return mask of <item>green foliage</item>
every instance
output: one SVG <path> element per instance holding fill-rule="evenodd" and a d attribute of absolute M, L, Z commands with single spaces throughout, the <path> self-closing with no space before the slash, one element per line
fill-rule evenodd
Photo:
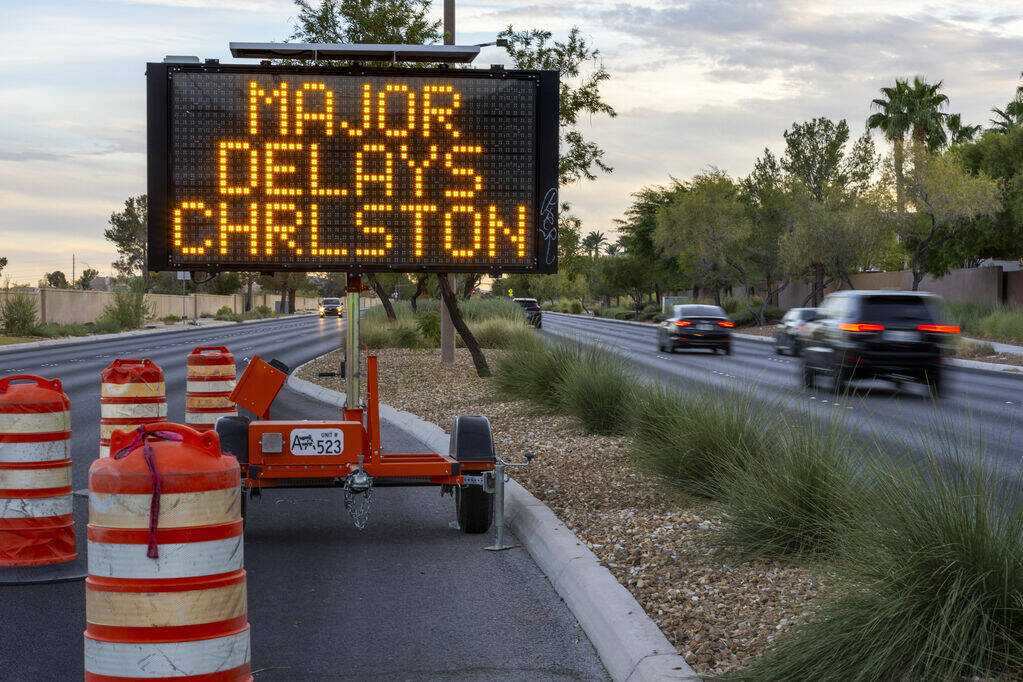
<path fill-rule="evenodd" d="M 135 329 L 141 327 L 144 321 L 151 311 L 151 307 L 145 297 L 145 293 L 140 286 L 135 285 L 130 288 L 119 290 L 114 293 L 114 300 L 104 308 L 103 313 L 96 323 L 103 321 L 104 325 L 111 327 L 117 326 L 117 331 Z"/>
<path fill-rule="evenodd" d="M 7 294 L 0 302 L 0 320 L 6 333 L 12 336 L 26 336 L 31 335 L 37 324 L 36 304 L 31 297 L 21 294 Z"/>
<path fill-rule="evenodd" d="M 122 276 L 142 275 L 145 280 L 148 274 L 146 268 L 148 250 L 147 231 L 147 195 L 136 196 L 126 199 L 123 211 L 112 213 L 109 219 L 109 228 L 104 231 L 104 237 L 113 244 L 119 256 L 117 261 L 112 264 L 115 270 Z"/>
<path fill-rule="evenodd" d="M 34 329 L 33 335 L 48 338 L 73 337 L 88 335 L 89 331 L 85 325 L 74 323 L 65 324 L 51 323 L 39 325 Z"/>
<path fill-rule="evenodd" d="M 571 28 L 566 42 L 552 41 L 552 32 L 543 30 L 515 31 L 511 25 L 497 36 L 508 41 L 507 50 L 516 68 L 557 70 L 560 76 L 559 111 L 561 137 L 559 171 L 560 186 L 564 186 L 582 178 L 595 179 L 595 169 L 609 174 L 613 169 L 603 161 L 604 153 L 597 145 L 584 139 L 577 127 L 581 119 L 589 120 L 595 115 L 617 116 L 615 110 L 602 99 L 600 85 L 611 77 L 599 60 L 599 51 L 588 46 L 578 27 Z M 594 66 L 588 74 L 581 76 L 581 66 L 589 62 Z"/>
<path fill-rule="evenodd" d="M 391 344 L 398 348 L 417 349 L 423 348 L 426 346 L 417 328 L 400 325 L 392 329 L 390 339 Z"/>
<path fill-rule="evenodd" d="M 255 307 L 251 312 L 256 314 L 260 318 L 267 318 L 275 316 L 275 312 L 265 305 L 261 305 Z"/>
<path fill-rule="evenodd" d="M 409 45 L 434 43 L 441 39 L 440 22 L 430 18 L 430 0 L 322 0 L 318 2 L 306 0 L 295 0 L 298 13 L 291 39 L 298 42 L 325 43 L 352 43 L 405 44 Z"/>
<path fill-rule="evenodd" d="M 66 276 L 63 271 L 58 270 L 53 272 L 47 273 L 44 276 L 44 280 L 49 287 L 63 289 L 71 288 Z"/>
<path fill-rule="evenodd" d="M 1 274 L 3 270 L 8 264 L 8 259 L 5 257 L 0 257 L 0 272 Z"/>
<path fill-rule="evenodd" d="M 216 317 L 232 315 L 234 312 L 232 307 L 225 305 L 218 309 L 215 314 Z"/>
<path fill-rule="evenodd" d="M 359 337 L 360 344 L 370 349 L 378 349 L 388 347 L 391 342 L 394 329 L 385 319 L 382 323 L 376 321 L 370 322 L 364 321 L 360 322 Z"/>
<path fill-rule="evenodd" d="M 984 358 L 996 355 L 995 347 L 990 343 L 986 342 L 963 341 L 958 344 L 956 351 L 956 356 L 962 358 Z"/>
<path fill-rule="evenodd" d="M 1016 678 L 1023 662 L 1023 503 L 983 464 L 980 453 L 968 460 L 943 445 L 930 457 L 910 463 L 885 461 L 872 479 L 873 494 L 862 503 L 863 519 L 849 536 L 849 549 L 841 565 L 840 582 L 811 621 L 782 637 L 771 650 L 747 668 L 722 677 L 727 680 L 938 680 Z"/>
<path fill-rule="evenodd" d="M 618 355 L 595 348 L 582 354 L 571 373 L 564 379 L 563 402 L 566 413 L 574 417 L 587 431 L 598 434 L 618 434 L 626 432 L 630 425 L 631 411 L 638 392 L 638 380 Z"/>
<path fill-rule="evenodd" d="M 725 498 L 731 474 L 766 453 L 776 451 L 778 434 L 770 425 L 775 423 L 771 416 L 753 408 L 749 395 L 738 395 L 707 389 L 684 395 L 659 384 L 649 388 L 637 399 L 633 420 L 634 428 L 631 446 L 632 455 L 670 486 L 688 494 L 706 497 L 720 501 Z"/>
<path fill-rule="evenodd" d="M 524 318 L 514 320 L 502 317 L 495 317 L 478 322 L 470 323 L 471 330 L 481 348 L 501 349 L 520 346 L 524 343 L 528 343 L 535 335 L 534 331 L 526 322 Z M 461 342 L 460 338 L 455 342 Z"/>
<path fill-rule="evenodd" d="M 580 314 L 583 312 L 583 308 L 581 302 L 577 300 L 572 300 L 569 305 L 569 309 L 567 312 L 574 314 Z"/>
<path fill-rule="evenodd" d="M 728 485 L 723 487 L 722 499 L 727 511 L 722 527 L 715 534 L 714 541 L 727 551 L 737 553 L 741 559 L 795 557 L 807 559 L 825 559 L 833 556 L 859 510 L 865 492 L 862 480 L 854 473 L 851 437 L 841 419 L 833 418 L 823 422 L 802 418 L 783 420 L 773 441 L 769 440 L 752 459 L 742 461 L 740 467 L 726 461 Z"/>
<path fill-rule="evenodd" d="M 524 314 L 522 308 L 508 297 L 494 296 L 496 297 L 478 298 L 459 302 L 459 307 L 466 322 L 479 322 L 494 318 L 502 318 L 510 320 L 524 320 Z"/>
<path fill-rule="evenodd" d="M 420 314 L 416 322 L 419 333 L 430 345 L 439 346 L 441 339 L 441 316 L 438 310 L 427 310 Z"/>
<path fill-rule="evenodd" d="M 236 293 L 241 289 L 243 282 L 243 277 L 241 273 L 237 272 L 224 272 L 216 275 L 211 282 L 207 285 L 211 293 L 218 295 L 230 295 Z"/>
<path fill-rule="evenodd" d="M 99 271 L 92 268 L 85 268 L 73 285 L 77 288 L 84 290 L 90 290 L 92 281 L 99 276 Z"/>
<path fill-rule="evenodd" d="M 582 354 L 578 347 L 558 342 L 549 344 L 534 338 L 507 353 L 498 356 L 496 360 L 496 371 L 493 377 L 495 389 L 503 399 L 515 399 L 529 401 L 538 407 L 553 410 L 562 410 L 564 386 L 569 377 L 574 373 Z"/>
<path fill-rule="evenodd" d="M 166 324 L 174 324 L 181 321 L 183 318 L 173 314 L 165 316 L 161 320 Z"/>
<path fill-rule="evenodd" d="M 125 328 L 115 319 L 102 314 L 91 326 L 92 332 L 98 334 L 109 334 L 122 332 Z"/>

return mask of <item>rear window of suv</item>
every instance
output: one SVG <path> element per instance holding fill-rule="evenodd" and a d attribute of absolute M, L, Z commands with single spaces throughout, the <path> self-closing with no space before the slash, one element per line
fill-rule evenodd
<path fill-rule="evenodd" d="M 516 302 L 525 309 L 534 310 L 539 309 L 539 305 L 537 301 L 533 299 L 520 299 L 516 301 Z"/>
<path fill-rule="evenodd" d="M 862 299 L 858 317 L 868 322 L 891 323 L 905 322 L 910 323 L 930 323 L 935 321 L 935 312 L 932 308 L 931 301 L 924 297 L 904 296 L 869 296 Z"/>

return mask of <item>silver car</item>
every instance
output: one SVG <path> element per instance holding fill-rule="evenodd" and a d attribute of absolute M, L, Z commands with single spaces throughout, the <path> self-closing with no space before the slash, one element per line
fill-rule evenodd
<path fill-rule="evenodd" d="M 786 353 L 795 356 L 799 356 L 805 344 L 807 324 L 818 318 L 817 308 L 794 308 L 787 311 L 777 325 L 775 349 L 778 354 Z"/>

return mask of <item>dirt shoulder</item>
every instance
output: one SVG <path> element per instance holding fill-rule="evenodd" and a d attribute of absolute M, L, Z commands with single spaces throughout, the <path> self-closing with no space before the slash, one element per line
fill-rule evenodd
<path fill-rule="evenodd" d="M 721 511 L 711 504 L 677 497 L 628 459 L 626 438 L 587 435 L 563 415 L 531 413 L 522 403 L 504 401 L 494 395 L 490 383 L 476 376 L 467 351 L 458 348 L 454 365 L 441 365 L 438 352 L 389 349 L 378 352 L 381 401 L 449 429 L 458 414 L 484 414 L 492 421 L 497 453 L 520 461 L 526 451 L 537 455 L 530 468 L 515 471 L 515 478 L 556 513 L 577 534 L 638 601 L 695 670 L 702 674 L 723 672 L 741 666 L 762 653 L 779 632 L 808 617 L 811 602 L 822 589 L 821 577 L 804 568 L 778 562 L 758 561 L 732 565 L 721 561 L 703 540 L 720 519 Z M 339 378 L 317 376 L 317 372 L 337 369 L 338 357 L 331 353 L 300 370 L 299 377 L 338 390 L 344 390 Z M 498 351 L 487 351 L 491 359 Z"/>

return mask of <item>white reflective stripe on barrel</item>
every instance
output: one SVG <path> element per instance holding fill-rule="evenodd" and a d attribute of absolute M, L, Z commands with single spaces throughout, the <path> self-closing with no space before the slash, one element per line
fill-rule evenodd
<path fill-rule="evenodd" d="M 73 509 L 71 493 L 54 497 L 32 498 L 0 498 L 0 518 L 17 518 L 15 519 L 50 517 L 67 515 L 72 514 Z"/>
<path fill-rule="evenodd" d="M 153 418 L 166 417 L 167 413 L 167 406 L 166 402 L 151 402 L 147 403 L 105 403 L 101 404 L 101 418 L 112 419 Z"/>
<path fill-rule="evenodd" d="M 19 434 L 48 433 L 66 431 L 70 430 L 70 412 L 66 411 L 22 413 L 0 413 L 0 434 Z"/>
<path fill-rule="evenodd" d="M 187 376 L 203 376 L 236 377 L 236 371 L 235 364 L 231 361 L 231 363 L 198 365 L 187 365 Z"/>
<path fill-rule="evenodd" d="M 129 383 L 102 383 L 101 392 L 101 397 L 161 397 L 165 395 L 165 383 L 161 381 L 150 383 L 137 382 Z"/>
<path fill-rule="evenodd" d="M 148 559 L 145 544 L 123 544 L 88 541 L 88 574 L 96 576 L 131 579 L 178 578 L 212 575 L 241 569 L 243 565 L 243 538 L 240 536 L 205 542 L 159 544 L 159 559 Z"/>
<path fill-rule="evenodd" d="M 71 467 L 69 462 L 67 466 L 41 469 L 0 469 L 0 489 L 11 490 L 21 490 L 55 488 L 67 487 L 71 485 Z"/>
<path fill-rule="evenodd" d="M 224 489 L 183 493 L 164 493 L 161 497 L 158 527 L 163 528 L 174 528 L 200 526 L 231 522 L 240 518 L 240 502 L 239 487 Z M 152 494 L 102 493 L 91 491 L 89 497 L 89 523 L 106 528 L 148 528 Z"/>
<path fill-rule="evenodd" d="M 99 458 L 105 458 L 110 456 L 110 448 L 109 444 L 103 444 L 101 443 L 99 447 Z"/>
<path fill-rule="evenodd" d="M 0 442 L 0 463 L 48 462 L 70 458 L 70 439 L 64 438 L 60 440 L 16 443 L 12 442 Z"/>
<path fill-rule="evenodd" d="M 183 591 L 159 592 L 157 586 L 150 592 L 127 592 L 107 591 L 94 587 L 86 590 L 86 618 L 88 623 L 120 627 L 172 627 L 221 622 L 246 615 L 246 581 L 242 580 L 229 585 Z"/>
<path fill-rule="evenodd" d="M 185 419 L 185 424 L 197 424 L 214 425 L 219 418 L 225 416 L 237 416 L 236 410 L 230 411 L 214 412 L 204 412 L 200 413 L 194 412 L 186 412 Z"/>
<path fill-rule="evenodd" d="M 99 641 L 85 637 L 85 670 L 89 673 L 114 677 L 143 678 L 176 677 L 207 674 L 230 670 L 244 665 L 250 661 L 249 630 L 225 637 L 181 642 L 147 643 L 123 643 Z"/>
<path fill-rule="evenodd" d="M 186 381 L 186 392 L 195 394 L 212 393 L 229 393 L 233 391 L 236 385 L 236 380 L 232 377 L 230 380 L 200 381 L 190 380 Z"/>

